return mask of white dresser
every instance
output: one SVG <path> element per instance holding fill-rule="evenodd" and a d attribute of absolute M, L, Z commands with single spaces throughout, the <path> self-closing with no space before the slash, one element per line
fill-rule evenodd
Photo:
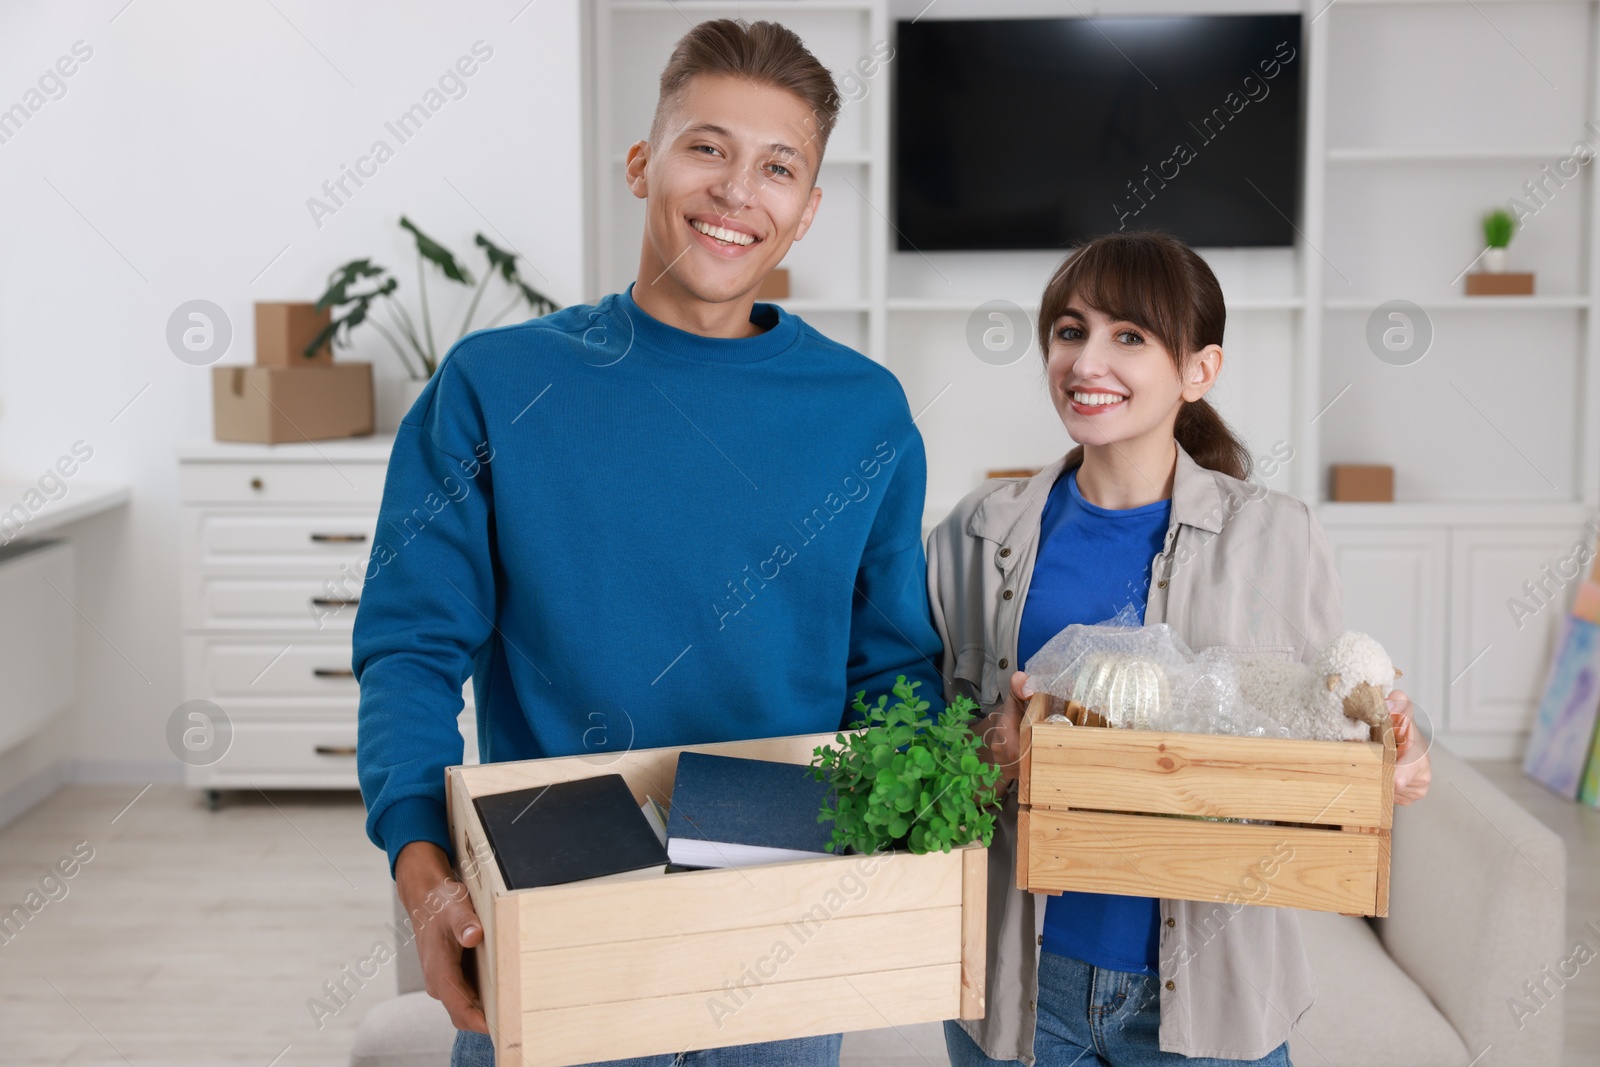
<path fill-rule="evenodd" d="M 180 450 L 181 548 L 181 606 L 185 701 L 207 701 L 222 714 L 194 705 L 214 718 L 219 744 L 203 758 L 186 759 L 186 783 L 206 790 L 214 807 L 225 788 L 355 788 L 358 687 L 351 668 L 351 633 L 374 532 L 392 437 L 372 437 L 292 445 L 202 444 Z M 461 721 L 467 763 L 476 761 L 475 722 L 469 681 Z"/>

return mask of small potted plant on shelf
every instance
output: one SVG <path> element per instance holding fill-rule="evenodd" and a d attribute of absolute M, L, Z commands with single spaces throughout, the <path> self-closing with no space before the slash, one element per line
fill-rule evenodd
<path fill-rule="evenodd" d="M 1483 214 L 1481 221 L 1486 247 L 1480 261 L 1483 271 L 1491 273 L 1503 273 L 1507 266 L 1507 248 L 1516 228 L 1516 219 L 1505 209 L 1498 208 Z"/>
<path fill-rule="evenodd" d="M 519 277 L 518 256 L 502 249 L 478 232 L 473 242 L 483 250 L 488 265 L 479 279 L 449 251 L 402 215 L 399 225 L 413 236 L 417 254 L 417 283 L 420 326 L 395 295 L 401 283 L 389 270 L 367 258 L 353 260 L 335 269 L 330 275 L 327 288 L 315 305 L 317 312 L 332 308 L 332 320 L 306 346 L 302 354 L 310 361 L 330 341 L 335 348 L 349 348 L 353 329 L 368 323 L 391 345 L 407 374 L 408 384 L 405 406 L 410 406 L 437 368 L 441 359 L 434 335 L 425 275 L 430 264 L 449 281 L 475 289 L 454 341 L 475 329 L 494 326 L 522 305 L 532 317 L 556 311 L 560 306 Z M 485 292 L 497 276 L 511 299 L 487 321 L 475 326 L 473 321 Z M 386 313 L 387 325 L 375 314 L 380 305 Z"/>
<path fill-rule="evenodd" d="M 1518 227 L 1517 219 L 1509 211 L 1498 207 L 1487 212 L 1481 217 L 1480 222 L 1486 246 L 1477 262 L 1477 269 L 1465 275 L 1465 291 L 1467 296 L 1519 296 L 1532 295 L 1534 291 L 1534 275 L 1530 272 L 1507 271 L 1507 247 Z"/>
<path fill-rule="evenodd" d="M 980 741 L 969 725 L 978 705 L 964 696 L 957 696 L 935 721 L 924 714 L 931 705 L 914 694 L 918 685 L 900 676 L 892 690 L 898 702 L 891 706 L 885 694 L 871 707 L 864 702 L 864 691 L 858 692 L 852 708 L 859 714 L 855 733 L 835 737 L 841 748 L 818 746 L 811 765 L 813 777 L 831 783 L 837 803 L 823 808 L 817 820 L 835 822 L 828 851 L 867 853 L 883 850 L 908 850 L 913 853 L 946 852 L 978 840 L 987 847 L 992 838 L 995 814 L 986 810 L 1000 775 L 999 768 L 979 758 Z"/>

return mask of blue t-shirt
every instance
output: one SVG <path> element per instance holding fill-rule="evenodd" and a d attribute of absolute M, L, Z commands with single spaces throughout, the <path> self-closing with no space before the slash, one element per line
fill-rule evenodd
<path fill-rule="evenodd" d="M 1132 509 L 1105 509 L 1086 501 L 1078 490 L 1075 468 L 1053 485 L 1041 518 L 1040 545 L 1020 623 L 1018 657 L 1023 666 L 1050 639 L 1069 625 L 1104 623 L 1130 602 L 1143 614 L 1146 603 L 1153 557 L 1162 549 L 1169 522 L 1170 498 Z M 1044 949 L 1108 969 L 1157 975 L 1158 898 L 1064 891 L 1048 900 L 1043 935 Z"/>

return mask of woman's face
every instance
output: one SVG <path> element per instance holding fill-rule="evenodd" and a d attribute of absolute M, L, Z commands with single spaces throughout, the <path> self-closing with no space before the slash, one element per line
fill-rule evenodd
<path fill-rule="evenodd" d="M 1169 349 L 1143 328 L 1129 321 L 1114 319 L 1076 299 L 1054 322 L 1046 361 L 1051 397 L 1067 431 L 1076 442 L 1089 446 L 1126 441 L 1158 431 L 1170 435 L 1186 391 Z"/>

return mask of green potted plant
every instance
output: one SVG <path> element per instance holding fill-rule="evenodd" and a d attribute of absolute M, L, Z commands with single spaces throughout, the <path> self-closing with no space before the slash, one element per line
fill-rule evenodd
<path fill-rule="evenodd" d="M 413 236 L 417 254 L 417 282 L 420 326 L 395 295 L 401 283 L 389 270 L 367 258 L 352 260 L 330 273 L 327 288 L 315 305 L 318 312 L 332 308 L 331 321 L 305 347 L 303 355 L 310 360 L 326 343 L 338 348 L 350 347 L 352 330 L 367 323 L 387 341 L 403 365 L 410 383 L 408 407 L 438 367 L 441 358 L 435 341 L 426 281 L 429 264 L 451 282 L 474 288 L 473 294 L 454 341 L 474 329 L 494 326 L 518 307 L 525 305 L 532 317 L 558 310 L 559 305 L 520 278 L 516 255 L 499 248 L 479 232 L 473 242 L 483 250 L 488 265 L 479 279 L 449 251 L 402 215 L 398 224 Z M 496 277 L 511 298 L 492 318 L 475 327 L 473 321 L 485 292 Z M 387 326 L 375 313 L 380 306 L 386 314 Z"/>
<path fill-rule="evenodd" d="M 835 736 L 840 747 L 817 746 L 811 766 L 813 777 L 830 782 L 834 804 L 823 806 L 817 821 L 834 821 L 829 851 L 868 853 L 890 849 L 924 853 L 936 850 L 946 852 L 978 840 L 987 847 L 992 838 L 995 814 L 988 810 L 1001 770 L 979 758 L 980 741 L 969 725 L 978 705 L 964 696 L 957 696 L 935 721 L 924 714 L 931 705 L 914 694 L 918 685 L 900 676 L 892 690 L 898 702 L 891 706 L 885 694 L 871 707 L 864 702 L 865 691 L 857 692 L 853 706 L 858 715 L 853 734 Z"/>
<path fill-rule="evenodd" d="M 1488 273 L 1503 273 L 1507 268 L 1507 247 L 1517 227 L 1516 219 L 1505 209 L 1497 208 L 1482 215 L 1481 224 L 1487 248 L 1481 256 L 1481 268 Z"/>

